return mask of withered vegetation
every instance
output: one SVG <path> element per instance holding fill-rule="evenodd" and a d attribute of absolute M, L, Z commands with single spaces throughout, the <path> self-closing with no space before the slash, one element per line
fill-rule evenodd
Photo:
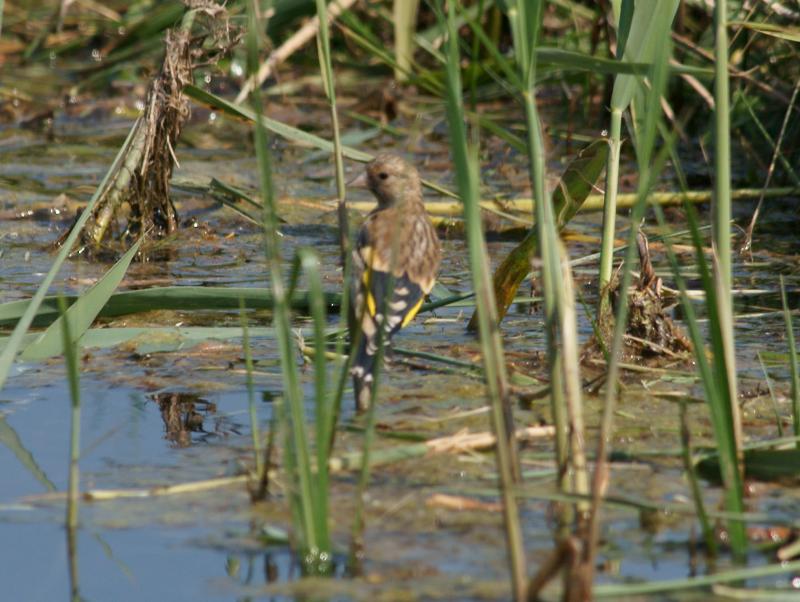
<path fill-rule="evenodd" d="M 210 0 L 186 0 L 187 9 L 180 24 L 166 32 L 164 41 L 165 51 L 161 69 L 149 84 L 146 96 L 144 112 L 135 123 L 118 170 L 111 177 L 82 233 L 75 253 L 93 255 L 106 251 L 114 251 L 114 242 L 119 241 L 126 247 L 139 238 L 158 239 L 177 231 L 178 215 L 171 198 L 169 182 L 174 168 L 178 163 L 176 149 L 182 129 L 190 115 L 190 104 L 183 92 L 185 86 L 193 82 L 195 70 L 215 63 L 239 42 L 240 32 L 229 24 L 226 9 Z"/>
<path fill-rule="evenodd" d="M 640 266 L 640 274 L 635 287 L 625 295 L 619 290 L 619 279 L 616 274 L 609 284 L 611 305 L 608 311 L 599 315 L 597 331 L 584 347 L 583 358 L 597 357 L 603 347 L 608 349 L 613 335 L 614 319 L 618 305 L 625 298 L 628 305 L 628 313 L 623 350 L 624 361 L 639 361 L 644 360 L 656 364 L 661 361 L 688 360 L 692 349 L 691 344 L 681 328 L 673 321 L 668 312 L 667 301 L 664 296 L 661 278 L 656 275 L 651 262 L 647 236 L 640 230 L 637 237 L 637 243 Z M 604 341 L 602 347 L 597 338 L 598 332 Z"/>

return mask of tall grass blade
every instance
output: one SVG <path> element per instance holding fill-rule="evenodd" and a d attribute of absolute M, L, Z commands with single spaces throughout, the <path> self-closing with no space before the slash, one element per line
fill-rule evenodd
<path fill-rule="evenodd" d="M 141 240 L 131 247 L 116 264 L 82 295 L 52 324 L 35 340 L 24 348 L 19 358 L 28 361 L 45 359 L 65 352 L 62 334 L 64 321 L 68 321 L 73 344 L 79 340 L 92 324 L 116 289 L 123 278 L 132 260 L 138 252 Z M 61 300 L 58 305 L 67 304 Z"/>
<path fill-rule="evenodd" d="M 479 204 L 478 170 L 476 149 L 469 144 L 465 126 L 458 42 L 459 38 L 455 23 L 455 6 L 450 2 L 446 19 L 448 33 L 446 51 L 446 106 L 451 148 L 460 195 L 464 203 L 464 216 L 467 226 L 467 236 L 471 270 L 478 308 L 479 329 L 488 394 L 491 405 L 492 426 L 497 438 L 496 456 L 503 502 L 507 547 L 510 561 L 513 595 L 516 600 L 523 600 L 526 594 L 525 557 L 519 514 L 514 489 L 520 478 L 516 441 L 512 435 L 514 431 L 513 415 L 508 394 L 508 384 L 501 339 L 497 327 L 497 312 L 491 286 L 488 258 L 482 231 Z M 438 8 L 440 23 L 446 22 L 439 2 Z"/>
<path fill-rule="evenodd" d="M 310 308 L 313 321 L 314 364 L 316 469 L 314 476 L 314 517 L 316 521 L 316 529 L 322 541 L 329 541 L 328 522 L 329 515 L 328 502 L 329 478 L 328 461 L 335 423 L 327 381 L 327 366 L 325 350 L 326 340 L 326 317 L 319 257 L 312 250 L 300 248 L 295 259 L 295 269 L 290 282 L 290 291 L 301 271 L 306 277 L 309 284 Z"/>
<path fill-rule="evenodd" d="M 407 81 L 407 74 L 411 72 L 415 42 L 414 40 L 417 16 L 419 5 L 419 0 L 393 0 L 393 18 L 395 53 L 397 64 L 395 71 L 395 79 L 401 83 Z"/>
<path fill-rule="evenodd" d="M 335 85 L 330 48 L 329 29 L 326 6 L 324 0 L 316 0 L 317 14 L 320 24 L 318 40 L 318 50 L 320 69 L 323 80 L 325 92 L 330 108 L 332 131 L 338 205 L 339 237 L 342 265 L 346 262 L 349 251 L 349 231 L 346 204 L 345 206 L 346 194 L 343 161 L 343 150 L 338 119 Z"/>
<path fill-rule="evenodd" d="M 629 236 L 619 286 L 620 295 L 623 301 L 619 303 L 614 320 L 614 327 L 610 349 L 610 361 L 608 367 L 605 393 L 592 487 L 592 509 L 587 530 L 588 540 L 585 544 L 582 561 L 585 573 L 584 588 L 592 587 L 599 533 L 601 504 L 609 478 L 607 461 L 613 430 L 614 409 L 617 400 L 620 356 L 627 322 L 628 310 L 627 295 L 631 280 L 631 272 L 636 253 L 636 238 L 647 203 L 647 197 L 654 179 L 666 157 L 665 151 L 651 163 L 658 122 L 660 117 L 660 100 L 666 85 L 668 71 L 667 67 L 670 54 L 669 29 L 665 27 L 653 33 L 659 37 L 654 41 L 657 49 L 651 77 L 651 86 L 646 98 L 644 128 L 638 135 L 639 184 L 637 191 L 637 201 L 631 213 Z"/>
<path fill-rule="evenodd" d="M 617 205 L 616 200 L 618 189 L 620 155 L 622 142 L 621 129 L 623 113 L 628 107 L 635 91 L 640 84 L 642 75 L 618 74 L 615 79 L 612 95 L 609 137 L 610 149 L 606 174 L 606 185 L 604 205 L 603 230 L 598 288 L 600 293 L 600 306 L 601 320 L 608 307 L 607 287 L 611 280 Z M 651 63 L 656 54 L 658 41 L 663 39 L 662 32 L 670 28 L 679 3 L 678 0 L 641 0 L 635 3 L 627 1 L 614 3 L 618 34 L 617 59 L 622 63 Z"/>
<path fill-rule="evenodd" d="M 793 428 L 795 436 L 800 435 L 800 370 L 798 366 L 798 357 L 794 334 L 792 315 L 788 305 L 783 275 L 780 275 L 780 285 L 786 335 L 787 343 L 789 350 L 789 363 L 791 378 L 791 396 Z M 796 445 L 800 450 L 800 439 Z"/>
<path fill-rule="evenodd" d="M 713 279 L 705 259 L 703 243 L 698 226 L 698 221 L 694 207 L 686 204 L 686 211 L 696 255 L 696 267 L 707 295 L 706 304 L 711 341 L 712 360 L 708 358 L 705 345 L 680 267 L 668 239 L 665 239 L 667 253 L 677 285 L 681 292 L 680 300 L 694 350 L 697 369 L 701 379 L 710 413 L 719 462 L 721 476 L 725 489 L 725 507 L 729 512 L 740 513 L 744 511 L 739 453 L 736 443 L 728 388 L 724 381 L 726 371 L 723 364 L 725 360 L 720 348 L 719 322 L 717 314 L 716 295 Z M 728 526 L 732 545 L 743 545 L 739 537 L 746 541 L 743 523 L 730 519 Z M 655 206 L 655 212 L 661 226 L 665 227 L 666 223 L 660 208 Z"/>
<path fill-rule="evenodd" d="M 78 463 L 80 451 L 80 410 L 81 404 L 80 397 L 78 356 L 75 340 L 72 335 L 70 322 L 67 318 L 60 321 L 63 349 L 66 367 L 71 405 L 70 452 L 70 462 L 68 484 L 67 526 L 73 527 L 77 526 L 79 474 Z M 66 305 L 63 301 L 59 305 L 66 316 Z"/>
<path fill-rule="evenodd" d="M 274 314 L 273 321 L 278 343 L 287 409 L 287 456 L 294 460 L 289 474 L 295 495 L 291 495 L 293 515 L 298 527 L 303 571 L 312 574 L 326 574 L 330 568 L 330 543 L 327 531 L 327 514 L 324 518 L 325 530 L 320 530 L 320 518 L 316 512 L 320 500 L 314 486 L 309 445 L 305 422 L 304 406 L 295 357 L 295 349 L 291 333 L 288 297 L 283 275 L 275 198 L 271 176 L 271 162 L 267 137 L 262 115 L 259 90 L 254 89 L 250 97 L 256 124 L 254 135 L 264 216 L 263 220 L 265 248 L 274 302 Z M 259 42 L 257 34 L 260 30 L 255 2 L 251 0 L 248 4 L 249 24 L 247 39 L 248 70 L 251 76 L 257 71 Z"/>
<path fill-rule="evenodd" d="M 728 510 L 742 509 L 740 467 L 742 444 L 742 429 L 738 401 L 732 300 L 731 189 L 730 113 L 729 102 L 730 98 L 728 69 L 727 0 L 717 0 L 714 7 L 715 56 L 714 107 L 714 188 L 712 239 L 714 270 L 714 285 L 712 290 L 707 289 L 707 293 L 715 292 L 713 302 L 716 313 L 716 319 L 711 318 L 712 298 L 708 299 L 717 386 L 727 408 L 720 408 L 719 413 L 725 416 L 733 448 L 727 451 L 734 456 L 729 458 L 721 456 Z M 743 559 L 747 542 L 744 526 L 734 521 L 731 526 L 731 545 L 736 556 Z"/>
<path fill-rule="evenodd" d="M 139 120 L 137 119 L 107 172 L 79 217 L 73 225 L 72 229 L 63 244 L 50 269 L 41 283 L 26 309 L 0 353 L 0 391 L 4 385 L 12 365 L 20 348 L 22 341 L 51 285 L 61 267 L 71 251 L 83 227 L 91 216 L 95 206 L 105 192 L 108 183 L 120 167 L 126 155 L 134 134 L 138 130 Z"/>
<path fill-rule="evenodd" d="M 536 76 L 537 58 L 536 47 L 542 20 L 543 2 L 518 1 L 509 7 L 508 15 L 514 42 L 514 51 L 523 85 L 521 92 L 527 122 L 529 173 L 535 205 L 535 217 L 538 251 L 541 261 L 541 270 L 547 357 L 551 384 L 550 393 L 553 420 L 556 431 L 556 458 L 559 486 L 565 493 L 573 487 L 569 473 L 570 449 L 569 413 L 565 393 L 565 371 L 574 369 L 564 365 L 563 349 L 558 342 L 559 323 L 561 319 L 559 304 L 565 297 L 562 279 L 559 240 L 552 198 L 546 193 L 545 170 L 545 149 L 541 123 L 536 102 Z M 569 506 L 565 506 L 559 519 L 562 534 L 572 517 Z M 571 433 L 576 437 L 582 437 L 583 433 Z M 563 336 L 575 336 L 563 332 Z"/>
<path fill-rule="evenodd" d="M 336 428 L 346 383 L 350 376 L 351 356 L 344 361 L 335 387 L 330 393 L 324 380 L 327 376 L 323 350 L 325 327 L 325 315 L 324 296 L 318 258 L 304 255 L 301 259 L 311 282 L 310 294 L 312 301 L 311 308 L 315 323 L 315 347 L 320 351 L 315 357 L 317 430 L 316 435 L 318 478 L 321 494 L 324 498 L 321 504 L 327 518 L 328 472 L 328 458 L 333 448 Z M 331 57 L 329 29 L 327 19 L 323 18 L 325 8 L 323 0 L 317 0 L 316 4 L 320 27 L 318 42 L 320 68 L 330 109 L 336 179 L 340 256 L 343 272 L 343 282 L 349 283 L 351 270 L 351 239 L 346 202 L 346 190 L 343 161 L 344 151 L 339 129 L 335 82 Z M 350 314 L 349 297 L 350 287 L 345 284 L 340 305 L 340 325 L 343 331 L 347 329 Z M 342 358 L 344 350 L 344 337 L 337 337 L 336 356 Z"/>
<path fill-rule="evenodd" d="M 588 497 L 590 490 L 586 459 L 584 422 L 583 418 L 582 387 L 579 356 L 580 352 L 572 271 L 569 265 L 567 250 L 559 240 L 558 255 L 561 266 L 561 277 L 562 285 L 559 290 L 560 296 L 558 300 L 564 377 L 564 394 L 570 434 L 569 438 L 572 481 L 570 490 L 578 495 L 587 497 L 584 501 L 577 504 L 577 508 L 582 519 L 588 515 L 589 507 Z"/>
<path fill-rule="evenodd" d="M 62 318 L 59 325 L 61 329 L 63 349 L 71 403 L 70 422 L 70 444 L 67 501 L 66 512 L 67 542 L 71 600 L 79 600 L 76 540 L 76 532 L 78 525 L 79 501 L 79 485 L 80 477 L 78 464 L 80 453 L 80 424 L 81 408 L 79 378 L 79 369 L 77 346 L 72 334 L 70 320 L 66 318 L 66 303 L 61 299 L 59 303 L 62 314 Z"/>
<path fill-rule="evenodd" d="M 759 351 L 757 355 L 762 372 L 769 392 L 775 419 L 777 433 L 779 438 L 784 438 L 784 432 L 781 415 L 772 381 L 766 367 L 762 353 Z"/>
<path fill-rule="evenodd" d="M 262 483 L 265 469 L 261 449 L 261 438 L 255 399 L 255 393 L 253 375 L 253 366 L 252 351 L 250 345 L 250 338 L 246 310 L 243 299 L 240 299 L 240 322 L 242 330 L 242 344 L 245 362 L 246 378 L 246 385 L 248 400 L 248 410 L 251 428 L 251 435 L 256 473 L 256 483 Z"/>

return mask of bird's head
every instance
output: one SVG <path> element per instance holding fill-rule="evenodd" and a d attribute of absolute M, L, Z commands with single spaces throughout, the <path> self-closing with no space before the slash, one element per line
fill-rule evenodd
<path fill-rule="evenodd" d="M 415 167 L 396 155 L 388 154 L 380 154 L 368 164 L 364 175 L 356 180 L 356 184 L 366 185 L 376 197 L 380 207 L 388 207 L 403 203 L 422 203 L 422 197 L 421 180 Z"/>

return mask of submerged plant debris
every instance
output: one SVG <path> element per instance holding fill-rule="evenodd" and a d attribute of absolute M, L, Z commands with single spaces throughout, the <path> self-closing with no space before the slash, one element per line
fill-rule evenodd
<path fill-rule="evenodd" d="M 82 233 L 78 254 L 95 254 L 101 246 L 111 247 L 115 226 L 123 216 L 123 208 L 127 205 L 126 225 L 117 236 L 126 244 L 142 239 L 159 239 L 176 232 L 180 220 L 171 195 L 170 181 L 178 159 L 176 152 L 181 132 L 190 115 L 190 104 L 182 89 L 194 81 L 196 69 L 214 64 L 238 42 L 237 29 L 230 25 L 226 9 L 211 0 L 192 0 L 179 26 L 166 30 L 164 37 L 164 56 L 161 68 L 149 85 L 144 102 L 144 114 L 134 123 L 119 170 L 113 174 Z"/>
<path fill-rule="evenodd" d="M 583 351 L 584 359 L 601 356 L 610 344 L 614 321 L 614 313 L 619 303 L 628 302 L 628 312 L 624 343 L 624 357 L 627 362 L 647 361 L 649 366 L 668 365 L 685 362 L 691 359 L 692 345 L 680 326 L 673 320 L 666 305 L 669 300 L 665 298 L 662 279 L 654 272 L 647 237 L 643 231 L 639 231 L 637 238 L 637 247 L 640 269 L 636 285 L 625 297 L 619 289 L 618 272 L 608 286 L 612 302 L 610 310 L 598 318 L 598 327 L 593 336 L 586 344 Z"/>

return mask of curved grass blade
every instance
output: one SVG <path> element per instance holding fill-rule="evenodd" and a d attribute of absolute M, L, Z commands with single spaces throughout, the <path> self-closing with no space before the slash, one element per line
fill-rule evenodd
<path fill-rule="evenodd" d="M 800 561 L 769 564 L 759 567 L 734 569 L 713 574 L 683 579 L 677 579 L 625 584 L 600 584 L 593 589 L 594 599 L 607 599 L 618 600 L 628 597 L 667 592 L 676 593 L 683 590 L 708 587 L 715 584 L 761 578 L 776 575 L 780 575 L 800 571 Z M 789 593 L 784 590 L 776 590 L 789 594 L 786 598 L 774 598 L 777 599 L 790 599 L 794 592 Z"/>
<path fill-rule="evenodd" d="M 335 152 L 334 143 L 328 140 L 261 115 L 243 106 L 237 105 L 215 95 L 190 84 L 184 87 L 183 91 L 188 97 L 231 116 L 261 124 L 262 127 L 289 140 L 299 144 L 303 144 L 329 152 Z M 368 162 L 374 157 L 370 154 L 345 145 L 341 145 L 342 156 L 361 162 Z M 423 179 L 423 185 L 443 195 L 458 198 L 455 193 L 439 185 Z"/>
<path fill-rule="evenodd" d="M 608 143 L 604 140 L 597 140 L 582 150 L 576 158 L 569 164 L 552 196 L 553 209 L 555 214 L 557 228 L 561 230 L 572 219 L 592 190 L 606 163 L 608 154 Z M 521 283 L 530 271 L 531 261 L 536 252 L 538 236 L 534 226 L 523 240 L 512 250 L 495 271 L 493 281 L 495 297 L 497 301 L 498 320 L 502 321 L 515 297 Z M 477 312 L 474 312 L 468 325 L 468 330 L 473 331 L 477 330 Z"/>
<path fill-rule="evenodd" d="M 33 477 L 37 481 L 48 491 L 52 492 L 57 490 L 56 486 L 49 478 L 45 472 L 38 464 L 32 453 L 24 446 L 19 436 L 15 430 L 7 421 L 5 415 L 0 415 L 0 443 L 15 455 L 19 461 L 28 471 Z"/>
<path fill-rule="evenodd" d="M 239 299 L 243 299 L 246 309 L 272 309 L 274 305 L 271 289 L 263 287 L 214 287 L 192 286 L 167 286 L 118 292 L 112 295 L 99 312 L 99 317 L 114 317 L 152 311 L 167 310 L 187 311 L 198 310 L 237 310 L 239 306 Z M 24 313 L 30 302 L 25 300 L 11 302 L 0 305 L 0 326 L 15 324 Z M 56 296 L 47 296 L 43 301 L 34 319 L 37 325 L 47 325 L 58 316 Z M 311 302 L 308 291 L 296 291 L 289 300 L 290 307 L 299 310 L 308 310 Z M 341 301 L 341 293 L 324 292 L 324 305 L 332 310 L 337 308 Z M 66 297 L 68 304 L 77 301 L 78 297 Z"/>
<path fill-rule="evenodd" d="M 34 318 L 48 290 L 75 243 L 79 235 L 92 213 L 96 204 L 106 191 L 106 187 L 123 163 L 135 133 L 138 129 L 140 119 L 136 119 L 125 141 L 121 147 L 105 176 L 81 214 L 61 248 L 50 269 L 34 295 L 24 313 L 17 323 L 13 332 L 3 347 L 0 353 L 0 390 L 4 385 L 7 377 L 24 337 Z"/>
<path fill-rule="evenodd" d="M 798 358 L 794 334 L 793 322 L 788 303 L 783 275 L 781 273 L 780 278 L 780 288 L 787 342 L 789 350 L 789 364 L 791 379 L 791 396 L 793 427 L 795 436 L 800 435 L 800 371 L 798 368 Z M 796 445 L 797 449 L 800 450 L 800 440 Z"/>
<path fill-rule="evenodd" d="M 477 148 L 469 144 L 465 126 L 458 40 L 454 3 L 449 2 L 446 16 L 442 14 L 442 3 L 436 5 L 438 19 L 442 25 L 447 24 L 446 105 L 450 143 L 460 193 L 464 203 L 464 215 L 467 226 L 467 238 L 472 278 L 479 310 L 478 317 L 487 392 L 491 405 L 491 424 L 498 442 L 495 455 L 500 479 L 500 487 L 503 504 L 507 551 L 509 555 L 512 589 L 516 600 L 524 600 L 526 587 L 526 567 L 524 545 L 516 497 L 513 491 L 521 479 L 516 441 L 513 436 L 513 412 L 508 394 L 508 382 L 501 339 L 497 327 L 497 311 L 491 288 L 488 258 L 480 220 Z"/>
<path fill-rule="evenodd" d="M 140 242 L 136 242 L 115 265 L 73 304 L 69 308 L 65 313 L 52 324 L 35 340 L 24 349 L 20 356 L 24 361 L 40 360 L 59 355 L 65 351 L 63 344 L 63 322 L 68 321 L 72 344 L 76 343 L 92 324 L 125 275 L 130 263 L 140 248 Z"/>
<path fill-rule="evenodd" d="M 303 144 L 330 152 L 335 151 L 333 142 L 291 126 L 282 123 L 262 115 L 258 115 L 252 110 L 244 106 L 235 104 L 190 84 L 184 87 L 184 93 L 189 97 L 201 103 L 234 117 L 260 123 L 262 127 L 282 137 L 299 144 Z M 344 157 L 364 162 L 371 160 L 373 156 L 368 153 L 343 145 L 342 150 Z"/>
<path fill-rule="evenodd" d="M 305 574 L 326 575 L 331 571 L 331 545 L 327 524 L 327 513 L 320 517 L 321 500 L 318 485 L 312 471 L 310 449 L 305 421 L 305 410 L 296 361 L 296 348 L 291 333 L 289 295 L 284 281 L 275 197 L 272 179 L 272 170 L 267 121 L 274 123 L 260 113 L 261 101 L 259 90 L 255 89 L 250 92 L 249 100 L 254 110 L 241 109 L 251 115 L 256 127 L 253 132 L 263 205 L 263 227 L 265 254 L 275 303 L 273 319 L 281 361 L 281 368 L 286 406 L 286 453 L 292 514 L 298 528 L 300 557 Z M 255 75 L 258 63 L 259 45 L 258 32 L 264 30 L 256 14 L 256 2 L 248 2 L 248 32 L 246 38 L 248 72 L 251 77 Z M 322 141 L 332 149 L 331 142 Z"/>

